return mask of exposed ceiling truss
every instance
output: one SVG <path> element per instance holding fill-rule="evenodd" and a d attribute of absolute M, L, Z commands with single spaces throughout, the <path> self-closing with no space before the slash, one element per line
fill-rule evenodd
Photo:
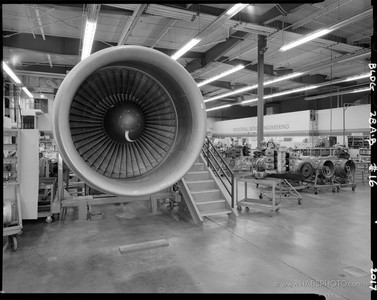
<path fill-rule="evenodd" d="M 224 13 L 232 4 L 139 4 L 135 3 L 115 4 L 102 4 L 99 13 L 98 25 L 92 52 L 118 45 L 136 44 L 154 48 L 170 56 L 187 41 L 194 37 L 199 37 L 202 42 L 178 59 L 198 83 L 242 63 L 246 67 L 238 72 L 210 83 L 200 88 L 204 97 L 210 97 L 256 83 L 257 71 L 257 35 L 265 35 L 267 39 L 264 69 L 266 78 L 273 78 L 295 72 L 302 72 L 303 75 L 266 89 L 267 94 L 289 88 L 295 88 L 308 84 L 317 84 L 338 78 L 347 77 L 365 72 L 370 56 L 370 43 L 367 38 L 372 34 L 372 21 L 371 6 L 368 0 L 328 0 L 317 4 L 284 3 L 276 4 L 251 4 L 231 19 Z M 20 72 L 37 72 L 57 74 L 65 74 L 78 62 L 85 17 L 85 4 L 3 4 L 3 46 L 4 60 L 12 60 L 15 56 L 20 59 L 13 67 Z M 339 28 L 331 33 L 287 52 L 282 52 L 278 49 L 285 43 L 298 39 L 313 31 L 338 24 Z M 244 94 L 232 96 L 221 99 L 210 105 L 215 106 L 224 102 L 240 102 L 240 97 L 253 94 L 251 91 Z"/>

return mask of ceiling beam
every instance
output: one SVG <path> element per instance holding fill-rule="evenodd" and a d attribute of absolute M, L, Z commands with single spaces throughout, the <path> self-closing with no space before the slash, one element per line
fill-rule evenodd
<path fill-rule="evenodd" d="M 275 19 L 278 17 L 285 16 L 290 13 L 291 13 L 292 10 L 296 9 L 302 5 L 304 4 L 302 3 L 281 3 L 274 6 L 274 7 L 267 11 L 263 14 L 258 16 L 254 16 L 246 11 L 240 14 L 239 18 L 244 21 L 256 23 L 261 25 L 267 23 L 271 20 Z M 277 5 L 280 5 L 281 11 L 278 9 Z M 285 12 L 284 14 L 281 12 Z"/>
<path fill-rule="evenodd" d="M 59 37 L 55 36 L 50 36 L 44 41 L 39 38 L 34 39 L 32 34 L 28 33 L 22 33 L 15 35 L 13 35 L 16 32 L 3 31 L 3 36 L 2 43 L 3 41 L 3 47 L 17 48 L 47 53 L 67 55 L 78 55 L 80 44 L 80 39 L 76 38 Z M 4 37 L 4 36 L 11 35 L 10 37 Z"/>
<path fill-rule="evenodd" d="M 167 24 L 166 25 L 165 29 L 156 37 L 156 40 L 151 47 L 152 48 L 154 48 L 159 42 L 169 31 L 178 21 L 179 20 L 169 20 Z"/>
<path fill-rule="evenodd" d="M 132 15 L 128 21 L 122 32 L 118 41 L 118 45 L 122 45 L 126 43 L 126 41 L 131 34 L 131 33 L 133 29 L 137 23 L 143 12 L 147 6 L 147 4 L 139 4 L 134 11 Z"/>
<path fill-rule="evenodd" d="M 333 4 L 325 6 L 323 8 L 316 12 L 309 15 L 308 17 L 304 18 L 297 22 L 291 25 L 291 29 L 294 30 L 310 22 L 314 21 L 318 18 L 334 10 L 339 8 L 347 3 L 351 2 L 353 0 L 339 0 L 339 1 Z"/>
<path fill-rule="evenodd" d="M 17 71 L 33 72 L 52 73 L 58 74 L 62 74 L 66 75 L 68 71 L 69 71 L 75 66 L 65 66 L 53 65 L 52 69 L 48 64 L 44 64 L 46 65 L 32 65 L 22 66 L 22 68 L 16 67 L 15 71 L 17 74 Z"/>
<path fill-rule="evenodd" d="M 189 63 L 186 67 L 187 71 L 191 73 L 210 64 L 211 62 L 216 61 L 221 57 L 227 52 L 236 46 L 241 42 L 242 42 L 245 37 L 249 35 L 249 33 L 237 31 L 228 39 L 224 42 L 222 42 L 211 48 L 203 54 L 199 61 L 195 60 Z"/>
<path fill-rule="evenodd" d="M 34 39 L 32 34 L 28 33 L 22 33 L 14 35 L 15 32 L 7 31 L 3 31 L 3 43 L 3 47 L 15 48 L 46 53 L 64 55 L 72 55 L 77 56 L 80 45 L 80 39 L 76 38 L 61 37 L 46 35 L 46 40 L 44 41 L 40 39 Z M 109 43 L 96 40 L 93 42 L 92 53 L 93 53 L 111 46 L 116 46 L 116 43 Z M 202 56 L 201 52 L 189 51 L 183 55 L 183 57 L 193 59 L 201 58 Z M 154 48 L 170 56 L 175 50 L 163 48 Z M 11 37 L 4 37 L 9 35 Z"/>

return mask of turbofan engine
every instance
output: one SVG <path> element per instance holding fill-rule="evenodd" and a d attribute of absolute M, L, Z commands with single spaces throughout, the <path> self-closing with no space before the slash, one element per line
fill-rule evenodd
<path fill-rule="evenodd" d="M 206 116 L 205 107 L 200 90 L 190 74 L 177 62 L 159 51 L 141 46 L 116 46 L 96 52 L 76 65 L 66 76 L 58 91 L 54 102 L 53 123 L 54 137 L 63 160 L 75 174 L 92 187 L 106 193 L 119 196 L 139 196 L 151 194 L 169 187 L 181 179 L 194 163 L 200 153 L 206 133 Z"/>

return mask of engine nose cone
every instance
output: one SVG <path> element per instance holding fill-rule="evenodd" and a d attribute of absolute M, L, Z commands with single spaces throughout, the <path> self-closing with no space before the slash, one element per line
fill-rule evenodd
<path fill-rule="evenodd" d="M 131 103 L 118 103 L 111 106 L 105 114 L 104 117 L 103 123 L 105 131 L 110 138 L 115 141 L 122 144 L 129 142 L 133 142 L 139 139 L 143 133 L 145 121 L 144 120 L 144 115 L 142 111 L 138 106 Z"/>

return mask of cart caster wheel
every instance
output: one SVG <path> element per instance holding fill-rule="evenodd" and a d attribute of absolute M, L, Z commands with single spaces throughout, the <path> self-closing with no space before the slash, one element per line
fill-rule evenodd
<path fill-rule="evenodd" d="M 298 204 L 301 205 L 302 205 L 302 199 L 298 199 Z"/>
<path fill-rule="evenodd" d="M 49 215 L 46 219 L 46 223 L 51 223 L 52 221 L 52 217 L 50 216 Z"/>
<path fill-rule="evenodd" d="M 52 217 L 54 221 L 58 221 L 59 219 L 59 214 L 58 213 L 54 213 Z"/>
<path fill-rule="evenodd" d="M 16 251 L 18 247 L 18 242 L 17 237 L 16 235 L 12 235 L 8 237 L 8 240 L 10 247 L 12 251 Z"/>
<path fill-rule="evenodd" d="M 318 191 L 316 191 L 313 193 L 317 195 L 318 193 Z"/>
<path fill-rule="evenodd" d="M 263 195 L 261 193 L 259 196 L 259 199 L 262 199 L 263 197 Z"/>
<path fill-rule="evenodd" d="M 355 191 L 355 187 L 352 187 L 352 191 Z"/>
<path fill-rule="evenodd" d="M 246 207 L 245 210 L 247 212 L 249 212 L 250 208 L 249 210 L 249 207 Z"/>
<path fill-rule="evenodd" d="M 336 191 L 335 187 L 334 189 L 333 187 L 332 192 L 335 193 Z"/>
<path fill-rule="evenodd" d="M 240 206 L 238 206 L 237 209 L 238 211 L 242 211 L 242 207 Z"/>
<path fill-rule="evenodd" d="M 341 192 L 340 191 L 340 187 L 337 187 L 337 193 Z"/>

